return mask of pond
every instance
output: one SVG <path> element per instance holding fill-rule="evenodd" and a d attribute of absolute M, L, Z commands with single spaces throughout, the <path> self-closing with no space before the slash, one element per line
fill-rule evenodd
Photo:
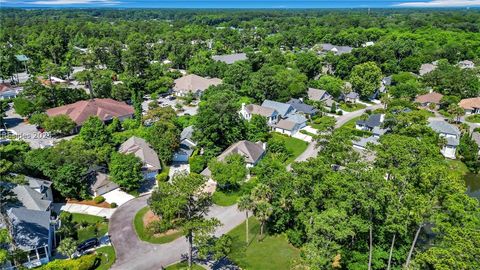
<path fill-rule="evenodd" d="M 467 194 L 471 197 L 478 198 L 476 199 L 480 200 L 480 174 L 467 173 L 465 176 L 465 180 L 467 188 Z"/>

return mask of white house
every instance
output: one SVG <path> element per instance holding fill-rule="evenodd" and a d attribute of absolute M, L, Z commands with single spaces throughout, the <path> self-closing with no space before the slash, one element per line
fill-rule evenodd
<path fill-rule="evenodd" d="M 442 137 L 446 139 L 446 144 L 441 150 L 442 155 L 448 158 L 452 159 L 456 159 L 456 150 L 459 144 L 459 141 L 461 134 L 459 130 L 456 126 L 450 124 L 442 120 L 434 120 L 429 122 L 429 127 L 433 129 L 436 132 Z"/>

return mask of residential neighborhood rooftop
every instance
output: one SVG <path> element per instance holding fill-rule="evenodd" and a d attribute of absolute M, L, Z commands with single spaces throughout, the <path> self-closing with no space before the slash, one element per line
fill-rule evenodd
<path fill-rule="evenodd" d="M 222 80 L 217 78 L 205 78 L 194 74 L 190 74 L 179 78 L 174 81 L 174 85 L 173 89 L 174 91 L 185 92 L 205 91 L 208 87 L 218 85 L 222 83 Z"/>
<path fill-rule="evenodd" d="M 415 102 L 420 104 L 429 103 L 439 104 L 440 103 L 442 98 L 443 98 L 443 95 L 437 92 L 432 92 L 422 95 L 420 95 L 415 98 Z"/>
<path fill-rule="evenodd" d="M 289 104 L 284 103 L 270 100 L 265 100 L 262 104 L 261 106 L 264 107 L 270 108 L 275 110 L 283 117 L 284 117 L 289 113 L 295 109 Z"/>
<path fill-rule="evenodd" d="M 150 145 L 150 144 L 143 139 L 135 136 L 132 136 L 120 146 L 119 151 L 120 153 L 129 154 L 133 154 L 141 160 L 144 164 L 148 164 L 153 170 L 160 170 L 161 168 L 160 162 L 157 154 L 154 149 Z"/>
<path fill-rule="evenodd" d="M 235 54 L 217 55 L 212 56 L 212 58 L 213 60 L 223 62 L 227 64 L 232 64 L 238 61 L 246 60 L 247 58 L 247 57 L 246 53 L 237 53 Z"/>
<path fill-rule="evenodd" d="M 255 143 L 246 140 L 242 140 L 234 144 L 229 147 L 223 152 L 218 156 L 218 160 L 222 161 L 228 156 L 232 154 L 239 154 L 245 157 L 245 161 L 252 164 L 256 163 L 265 152 L 264 143 L 260 142 Z"/>
<path fill-rule="evenodd" d="M 103 121 L 107 121 L 112 119 L 115 117 L 120 118 L 133 116 L 134 110 L 132 106 L 126 104 L 126 103 L 107 98 L 94 98 L 96 99 L 83 100 L 74 103 L 46 110 L 47 115 L 51 117 L 61 115 L 68 115 L 76 124 L 80 126 L 91 116 L 97 116 Z"/>
<path fill-rule="evenodd" d="M 480 108 L 480 97 L 474 97 L 476 98 L 471 98 L 463 99 L 459 102 L 459 106 L 465 109 L 471 110 L 475 109 Z"/>
<path fill-rule="evenodd" d="M 12 223 L 13 233 L 12 233 L 16 246 L 21 249 L 28 250 L 36 247 L 43 246 L 48 244 L 50 223 L 50 212 L 33 210 L 22 208 L 12 208 L 8 211 L 8 215 Z"/>

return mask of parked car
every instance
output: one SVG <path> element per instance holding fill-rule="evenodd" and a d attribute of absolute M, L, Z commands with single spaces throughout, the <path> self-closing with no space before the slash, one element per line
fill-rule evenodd
<path fill-rule="evenodd" d="M 176 97 L 174 96 L 170 96 L 166 98 L 169 100 L 171 100 L 171 101 L 176 99 Z"/>
<path fill-rule="evenodd" d="M 77 251 L 80 253 L 82 253 L 86 251 L 99 245 L 99 242 L 97 238 L 92 238 L 87 240 L 86 240 L 78 245 L 77 247 Z"/>

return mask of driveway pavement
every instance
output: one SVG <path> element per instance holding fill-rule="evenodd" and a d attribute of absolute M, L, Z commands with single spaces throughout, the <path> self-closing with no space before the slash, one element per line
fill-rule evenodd
<path fill-rule="evenodd" d="M 366 110 L 373 110 L 383 108 L 383 105 L 381 104 L 376 104 L 367 107 L 363 109 L 352 112 L 347 113 L 337 118 L 336 119 L 335 129 L 340 127 L 342 126 L 352 119 L 360 116 L 365 113 Z"/>
<path fill-rule="evenodd" d="M 126 270 L 135 269 L 137 270 L 158 269 L 182 260 L 186 255 L 188 247 L 186 239 L 182 237 L 165 244 L 152 244 L 139 240 L 133 228 L 133 220 L 137 211 L 147 205 L 148 195 L 131 200 L 117 209 L 110 219 L 109 231 L 112 243 L 116 251 L 117 260 L 111 269 Z M 216 230 L 215 235 L 219 236 L 231 230 L 243 222 L 245 218 L 245 213 L 238 211 L 237 206 L 223 207 L 213 205 L 209 211 L 208 216 L 217 218 L 224 224 Z"/>
<path fill-rule="evenodd" d="M 111 203 L 115 203 L 119 206 L 124 204 L 135 197 L 125 192 L 118 188 L 114 190 L 113 190 L 102 195 L 105 199 L 105 201 L 111 204 Z"/>
<path fill-rule="evenodd" d="M 105 208 L 87 205 L 78 204 L 66 203 L 67 204 L 61 203 L 54 203 L 53 206 L 53 210 L 57 213 L 61 213 L 59 212 L 64 211 L 74 213 L 86 214 L 103 217 L 110 218 L 115 211 L 117 209 L 111 208 Z"/>

